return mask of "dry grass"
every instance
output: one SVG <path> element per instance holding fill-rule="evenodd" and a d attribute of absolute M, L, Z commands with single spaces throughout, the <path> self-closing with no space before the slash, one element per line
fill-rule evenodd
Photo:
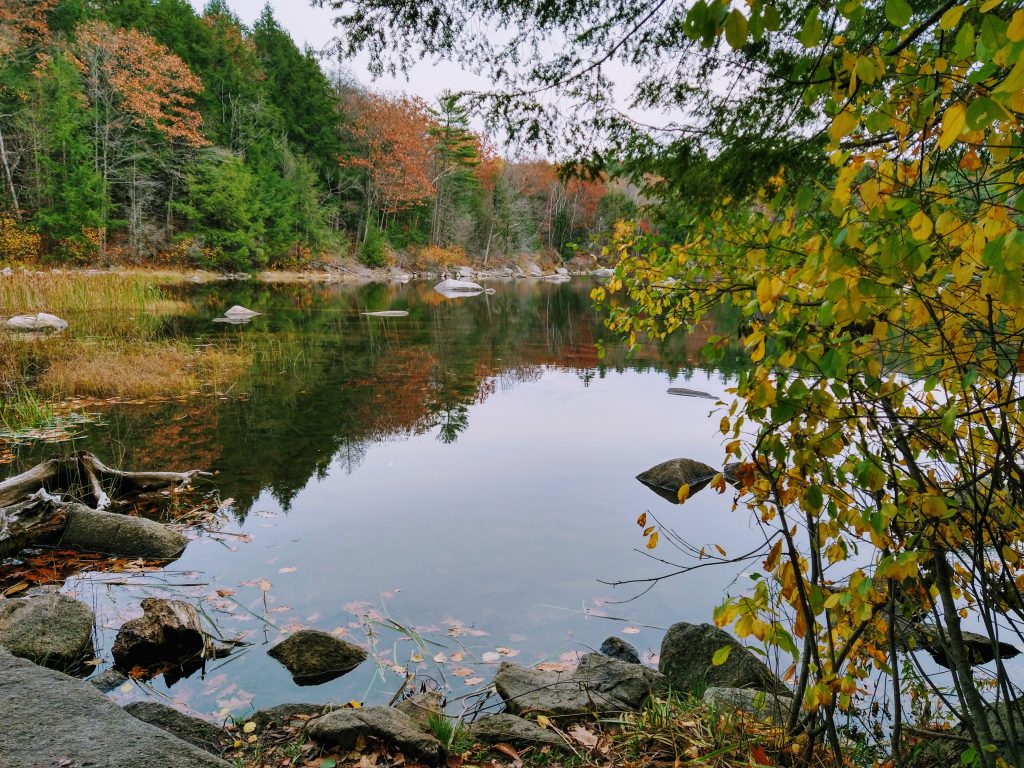
<path fill-rule="evenodd" d="M 85 397 L 131 399 L 148 399 L 182 397 L 198 393 L 205 389 L 220 389 L 238 378 L 245 367 L 246 359 L 242 353 L 209 348 L 194 349 L 184 342 L 170 341 L 151 341 L 131 346 L 120 344 L 74 344 L 67 346 L 38 379 L 37 386 L 44 393 L 53 397 Z"/>

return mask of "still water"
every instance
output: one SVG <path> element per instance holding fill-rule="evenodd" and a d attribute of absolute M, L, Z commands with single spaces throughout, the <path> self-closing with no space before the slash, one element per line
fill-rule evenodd
<path fill-rule="evenodd" d="M 602 583 L 662 575 L 674 569 L 648 556 L 686 563 L 684 555 L 664 542 L 648 554 L 636 518 L 645 511 L 698 547 L 718 543 L 735 554 L 759 540 L 746 512 L 732 512 L 731 497 L 704 490 L 682 506 L 671 505 L 634 480 L 637 473 L 679 455 L 720 466 L 723 443 L 714 401 L 666 395 L 672 383 L 720 395 L 728 385 L 730 360 L 713 370 L 700 366 L 697 353 L 714 330 L 711 324 L 665 348 L 645 347 L 632 357 L 612 342 L 600 358 L 596 344 L 607 334 L 589 299 L 590 283 L 576 280 L 558 285 L 529 281 L 493 283 L 495 294 L 446 300 L 424 284 L 347 286 L 222 284 L 181 289 L 191 310 L 168 322 L 166 331 L 204 343 L 238 335 L 255 360 L 250 370 L 225 393 L 186 401 L 110 407 L 74 444 L 130 469 L 206 469 L 216 474 L 202 490 L 219 494 L 226 521 L 219 532 L 198 531 L 180 559 L 157 573 L 83 573 L 70 578 L 63 589 L 95 607 L 99 620 L 97 655 L 107 667 L 116 629 L 139 612 L 143 596 L 182 597 L 196 603 L 224 637 L 242 637 L 251 644 L 170 687 L 161 679 L 115 692 L 123 700 L 153 695 L 204 716 L 237 714 L 287 701 L 386 703 L 412 674 L 446 688 L 453 699 L 486 689 L 498 661 L 565 663 L 617 633 L 653 664 L 664 629 L 677 620 L 706 621 L 723 596 L 751 584 L 731 566 L 708 568 L 663 581 L 635 601 L 645 584 L 614 586 Z M 371 650 L 371 658 L 353 672 L 323 685 L 300 688 L 266 650 L 300 626 L 334 633 Z M 227 326 L 210 322 L 235 303 L 264 313 L 247 325 Z M 408 318 L 373 318 L 360 312 L 407 309 Z"/>

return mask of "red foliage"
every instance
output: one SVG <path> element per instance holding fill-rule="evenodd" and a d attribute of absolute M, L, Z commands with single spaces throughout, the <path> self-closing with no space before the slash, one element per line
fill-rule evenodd
<path fill-rule="evenodd" d="M 58 0 L 0 0 L 0 58 L 22 51 L 26 51 L 31 47 L 48 40 L 50 32 L 45 18 Z"/>

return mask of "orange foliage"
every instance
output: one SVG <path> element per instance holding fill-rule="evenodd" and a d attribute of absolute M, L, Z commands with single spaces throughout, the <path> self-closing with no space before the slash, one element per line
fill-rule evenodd
<path fill-rule="evenodd" d="M 201 131 L 202 118 L 194 108 L 194 95 L 202 92 L 203 84 L 179 57 L 150 37 L 136 30 L 116 28 L 102 21 L 89 21 L 79 26 L 76 32 L 77 50 L 76 62 L 83 73 L 91 82 L 102 81 L 117 94 L 122 107 L 137 126 L 153 128 L 170 140 L 176 140 L 193 147 L 209 145 Z"/>
<path fill-rule="evenodd" d="M 38 260 L 41 252 L 41 240 L 40 236 L 19 223 L 11 216 L 3 215 L 0 219 L 0 262 L 15 261 L 32 262 Z"/>
<path fill-rule="evenodd" d="M 434 194 L 435 188 L 430 176 L 431 155 L 427 136 L 430 123 L 429 111 L 424 101 L 414 97 L 389 98 L 378 94 L 355 93 L 350 96 L 347 111 L 354 116 L 352 131 L 356 139 L 367 146 L 367 156 L 341 159 L 343 164 L 365 169 L 369 173 L 378 209 L 390 213 L 416 207 Z"/>
<path fill-rule="evenodd" d="M 30 47 L 45 41 L 50 33 L 46 19 L 48 13 L 58 0 L 0 0 L 0 57 L 4 57 L 20 51 L 27 51 Z"/>
<path fill-rule="evenodd" d="M 475 174 L 482 187 L 488 191 L 493 191 L 505 168 L 505 161 L 499 154 L 494 144 L 486 137 L 479 137 L 477 156 L 481 159 L 475 169 Z"/>

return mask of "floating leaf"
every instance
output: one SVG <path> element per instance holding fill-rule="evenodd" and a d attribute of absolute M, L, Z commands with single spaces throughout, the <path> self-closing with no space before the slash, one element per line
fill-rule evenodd
<path fill-rule="evenodd" d="M 474 685 L 478 685 L 483 682 L 484 682 L 484 678 L 480 677 L 469 677 L 464 679 L 464 683 L 471 686 Z"/>
<path fill-rule="evenodd" d="M 627 626 L 620 629 L 621 633 L 629 635 L 638 634 L 642 631 L 640 628 L 633 626 Z"/>
<path fill-rule="evenodd" d="M 287 574 L 297 572 L 298 568 L 293 566 L 281 567 L 278 572 L 283 574 Z"/>
<path fill-rule="evenodd" d="M 501 660 L 501 656 L 499 653 L 493 652 L 486 652 L 481 656 L 482 661 L 486 663 L 495 663 Z"/>

